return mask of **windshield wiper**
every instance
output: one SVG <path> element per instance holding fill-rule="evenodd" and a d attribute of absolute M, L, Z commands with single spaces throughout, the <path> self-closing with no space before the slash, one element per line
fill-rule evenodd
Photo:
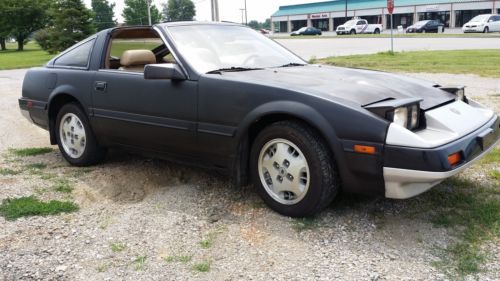
<path fill-rule="evenodd" d="M 278 67 L 288 67 L 299 66 L 303 66 L 307 64 L 295 63 L 287 63 L 289 64 L 285 64 Z"/>
<path fill-rule="evenodd" d="M 237 67 L 230 67 L 228 68 L 222 68 L 215 70 L 213 70 L 206 73 L 209 74 L 220 74 L 223 72 L 234 72 L 247 71 L 256 70 L 260 70 L 263 68 L 255 68 Z"/>

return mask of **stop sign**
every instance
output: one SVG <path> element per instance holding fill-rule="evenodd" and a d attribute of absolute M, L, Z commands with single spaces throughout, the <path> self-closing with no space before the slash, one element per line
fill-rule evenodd
<path fill-rule="evenodd" d="M 389 14 L 392 14 L 394 9 L 394 0 L 387 0 L 387 7 Z"/>

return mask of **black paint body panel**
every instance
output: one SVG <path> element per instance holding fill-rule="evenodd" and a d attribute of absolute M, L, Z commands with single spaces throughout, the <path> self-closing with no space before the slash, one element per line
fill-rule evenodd
<path fill-rule="evenodd" d="M 341 177 L 343 190 L 378 195 L 384 195 L 383 166 L 385 156 L 396 158 L 393 154 L 398 152 L 384 146 L 389 122 L 362 107 L 384 99 L 397 99 L 419 97 L 424 99 L 421 105 L 423 110 L 454 100 L 455 96 L 435 88 L 432 83 L 382 72 L 313 65 L 216 74 L 198 73 L 188 65 L 166 31 L 162 30 L 161 34 L 182 63 L 188 79 L 183 81 L 165 80 L 146 80 L 139 74 L 99 69 L 103 64 L 104 49 L 110 36 L 111 29 L 96 34 L 88 69 L 56 68 L 51 60 L 46 67 L 30 69 L 24 79 L 21 109 L 26 99 L 47 105 L 43 108 L 30 108 L 31 115 L 42 127 L 53 129 L 48 114 L 54 99 L 61 95 L 67 95 L 78 101 L 86 112 L 100 144 L 106 146 L 119 146 L 159 157 L 176 159 L 193 164 L 225 170 L 232 175 L 242 176 L 241 167 L 246 167 L 248 150 L 250 146 L 249 131 L 255 123 L 272 116 L 285 116 L 302 120 L 318 131 L 330 147 Z M 360 154 L 353 151 L 353 144 L 374 145 L 378 149 L 375 155 Z M 168 28 L 169 24 L 160 24 L 157 28 Z M 201 23 L 183 23 L 195 25 Z"/>

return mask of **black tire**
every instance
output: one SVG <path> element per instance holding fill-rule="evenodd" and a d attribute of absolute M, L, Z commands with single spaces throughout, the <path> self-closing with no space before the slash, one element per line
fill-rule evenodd
<path fill-rule="evenodd" d="M 281 121 L 272 124 L 262 130 L 258 135 L 253 143 L 250 157 L 251 173 L 252 179 L 257 192 L 267 205 L 272 209 L 281 214 L 292 217 L 306 217 L 316 214 L 328 206 L 334 199 L 340 188 L 340 181 L 333 159 L 333 157 L 326 143 L 322 140 L 321 136 L 305 124 L 300 122 L 286 121 Z M 284 139 L 293 143 L 301 150 L 306 159 L 309 167 L 310 177 L 309 187 L 303 198 L 293 205 L 284 204 L 277 201 L 267 192 L 260 179 L 258 168 L 259 157 L 261 150 L 268 142 L 275 139 Z"/>
<path fill-rule="evenodd" d="M 353 28 L 350 32 L 351 35 L 355 35 L 356 33 L 356 32 Z"/>
<path fill-rule="evenodd" d="M 374 34 L 380 34 L 380 30 L 379 29 L 375 29 Z"/>
<path fill-rule="evenodd" d="M 487 27 L 485 27 L 483 31 L 483 33 L 489 33 L 489 28 Z"/>
<path fill-rule="evenodd" d="M 63 156 L 71 165 L 78 166 L 87 166 L 96 164 L 103 160 L 106 154 L 106 149 L 98 145 L 98 144 L 87 117 L 82 108 L 76 103 L 69 103 L 62 106 L 57 115 L 55 129 L 56 139 L 60 150 Z M 68 113 L 75 114 L 80 120 L 83 126 L 85 133 L 86 141 L 84 150 L 81 156 L 75 158 L 69 155 L 65 150 L 62 143 L 60 132 L 61 119 Z"/>

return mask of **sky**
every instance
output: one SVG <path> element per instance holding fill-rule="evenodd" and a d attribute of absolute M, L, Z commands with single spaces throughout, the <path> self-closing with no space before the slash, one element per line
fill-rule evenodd
<path fill-rule="evenodd" d="M 311 1 L 305 0 L 246 0 L 247 4 L 247 9 L 248 21 L 255 20 L 262 22 L 272 14 L 278 10 L 279 6 L 315 2 L 320 2 L 323 0 L 315 0 Z M 240 9 L 244 8 L 244 0 L 219 0 L 219 10 L 220 20 L 236 22 L 242 22 L 242 13 Z M 203 21 L 211 21 L 211 0 L 193 0 L 196 7 L 196 20 Z M 124 0 L 108 0 L 117 4 L 114 9 L 115 17 L 119 22 L 123 22 L 123 18 L 121 15 L 124 5 Z M 153 2 L 161 12 L 161 4 L 167 2 L 167 0 L 153 0 Z M 91 0 L 83 0 L 89 8 L 90 6 Z"/>

